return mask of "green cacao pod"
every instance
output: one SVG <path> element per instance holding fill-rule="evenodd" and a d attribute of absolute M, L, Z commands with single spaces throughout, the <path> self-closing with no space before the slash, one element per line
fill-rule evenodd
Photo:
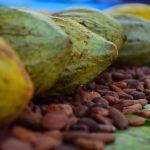
<path fill-rule="evenodd" d="M 73 52 L 72 57 L 68 65 L 65 69 L 61 76 L 52 89 L 49 94 L 55 95 L 64 94 L 68 94 L 72 93 L 75 88 L 79 85 L 84 84 L 94 79 L 97 75 L 103 71 L 115 60 L 118 53 L 118 51 L 114 43 L 108 41 L 94 33 L 89 30 L 75 21 L 69 18 L 57 17 L 52 16 L 51 18 L 68 34 L 70 38 L 73 43 Z"/>
<path fill-rule="evenodd" d="M 50 19 L 43 15 L 26 10 L 21 9 L 2 7 L 1 5 L 0 10 L 0 36 L 4 37 L 4 38 L 16 51 L 18 53 L 33 81 L 36 89 L 36 95 L 40 95 L 44 93 L 51 88 L 58 78 L 68 63 L 71 57 L 72 52 L 72 48 L 70 40 L 66 34 Z"/>
<path fill-rule="evenodd" d="M 124 36 L 122 27 L 120 23 L 112 17 L 99 10 L 86 8 L 75 8 L 66 10 L 56 13 L 52 14 L 55 16 L 60 16 L 70 18 L 76 21 L 84 26 L 95 33 L 96 33 L 101 36 L 107 39 L 107 40 L 112 42 L 116 45 L 118 49 L 122 48 L 123 44 L 124 44 L 125 38 Z"/>
<path fill-rule="evenodd" d="M 119 54 L 119 56 L 117 60 L 117 64 L 120 65 L 137 66 L 139 65 L 150 64 L 150 57 L 149 59 L 150 53 L 150 21 L 147 21 L 139 17 L 134 16 L 125 14 L 119 14 L 114 16 L 122 25 L 124 30 L 124 32 L 127 38 L 127 40 L 122 50 Z"/>

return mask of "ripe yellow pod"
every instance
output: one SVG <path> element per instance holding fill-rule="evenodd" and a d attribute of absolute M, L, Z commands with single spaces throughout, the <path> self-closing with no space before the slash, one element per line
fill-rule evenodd
<path fill-rule="evenodd" d="M 9 124 L 17 118 L 18 116 L 23 110 L 29 102 L 31 99 L 33 95 L 33 85 L 19 58 L 12 48 L 7 45 L 1 37 L 0 40 L 0 128 L 5 126 Z"/>

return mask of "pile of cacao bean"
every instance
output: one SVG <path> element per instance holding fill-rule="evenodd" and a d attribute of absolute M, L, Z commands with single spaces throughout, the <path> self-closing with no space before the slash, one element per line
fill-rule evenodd
<path fill-rule="evenodd" d="M 148 104 L 150 100 L 150 66 L 145 66 L 143 67 L 138 67 L 130 68 L 126 67 L 118 68 L 110 68 L 87 85 L 83 86 L 82 85 L 77 88 L 73 95 L 66 97 L 67 96 L 62 96 L 55 98 L 50 97 L 41 99 L 35 98 L 33 102 L 28 106 L 19 118 L 14 124 L 4 130 L 4 128 L 0 133 L 0 140 L 1 150 L 72 150 L 101 150 L 105 149 L 105 145 L 115 141 L 115 132 L 118 130 L 124 130 L 128 128 L 128 126 L 141 126 L 145 124 L 145 119 L 150 117 L 150 111 L 146 110 L 143 110 L 144 106 Z"/>

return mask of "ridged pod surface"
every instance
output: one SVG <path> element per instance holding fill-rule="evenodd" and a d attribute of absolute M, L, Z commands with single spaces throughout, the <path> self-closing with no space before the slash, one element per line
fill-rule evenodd
<path fill-rule="evenodd" d="M 51 88 L 58 78 L 66 66 L 69 61 L 72 52 L 72 48 L 70 40 L 66 34 L 50 19 L 43 15 L 31 12 L 28 10 L 24 10 L 12 8 L 1 7 L 0 8 L 0 36 L 3 36 L 6 41 L 14 48 L 19 55 L 31 77 L 34 83 L 36 90 L 36 95 L 40 95 L 44 93 Z"/>
<path fill-rule="evenodd" d="M 79 85 L 84 84 L 90 81 L 95 78 L 98 74 L 105 70 L 116 58 L 118 53 L 118 51 L 115 45 L 94 33 L 89 30 L 72 19 L 60 17 L 51 17 L 68 35 L 70 38 L 73 44 L 73 53 L 71 59 L 71 60 L 68 65 L 65 69 L 61 76 L 58 80 L 57 82 L 49 93 L 53 95 L 68 94 L 72 93 L 75 88 Z"/>
<path fill-rule="evenodd" d="M 95 33 L 96 33 L 101 36 L 105 38 L 109 41 L 114 42 L 112 43 L 116 44 L 117 48 L 120 49 L 123 45 L 125 39 L 121 25 L 119 22 L 110 16 L 99 10 L 86 8 L 74 8 L 66 10 L 53 14 L 55 16 L 60 16 L 70 18 L 76 21 L 84 26 Z"/>
<path fill-rule="evenodd" d="M 112 15 L 113 14 L 119 13 L 124 14 L 128 14 L 141 17 L 147 20 L 150 20 L 150 5 L 135 3 L 129 3 L 131 4 L 127 4 L 116 6 L 111 8 L 106 11 L 107 13 Z"/>
<path fill-rule="evenodd" d="M 125 34 L 127 37 L 127 41 L 124 46 L 122 51 L 119 54 L 119 56 L 117 60 L 117 64 L 120 65 L 136 66 L 139 65 L 150 64 L 150 22 L 145 20 L 140 17 L 137 17 L 132 15 L 120 14 L 121 15 L 117 14 L 119 15 L 114 15 L 115 19 L 117 19 L 122 25 L 124 29 Z"/>
<path fill-rule="evenodd" d="M 5 126 L 5 127 L 17 118 L 29 102 L 33 95 L 33 85 L 30 79 L 21 62 L 16 53 L 6 44 L 2 38 L 0 38 L 0 128 Z"/>

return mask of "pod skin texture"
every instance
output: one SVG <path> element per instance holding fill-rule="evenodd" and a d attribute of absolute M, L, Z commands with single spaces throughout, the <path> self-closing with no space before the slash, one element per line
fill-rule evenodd
<path fill-rule="evenodd" d="M 129 3 L 131 4 L 126 4 L 113 7 L 107 10 L 106 12 L 111 15 L 119 13 L 120 15 L 120 13 L 122 14 L 126 14 L 133 15 L 138 17 L 142 17 L 143 19 L 150 20 L 150 6 L 145 4 L 135 3 Z"/>
<path fill-rule="evenodd" d="M 60 16 L 70 18 L 76 21 L 84 26 L 95 33 L 96 33 L 101 36 L 107 39 L 107 40 L 113 42 L 117 47 L 119 51 L 121 49 L 123 45 L 125 40 L 125 36 L 124 36 L 122 27 L 120 23 L 112 17 L 103 12 L 99 10 L 86 8 L 74 8 L 66 10 L 53 14 L 55 16 Z"/>
<path fill-rule="evenodd" d="M 36 92 L 35 94 L 39 96 L 44 93 L 51 88 L 58 78 L 68 63 L 72 52 L 72 46 L 70 40 L 66 34 L 50 19 L 43 15 L 27 10 L 2 7 L 1 5 L 0 10 L 0 36 L 3 36 L 6 41 L 16 50 L 26 68 L 34 83 Z"/>
<path fill-rule="evenodd" d="M 0 128 L 8 125 L 17 118 L 29 102 L 33 95 L 33 85 L 30 79 L 21 62 L 17 55 L 13 50 L 13 49 L 8 46 L 1 37 L 0 40 Z"/>
<path fill-rule="evenodd" d="M 51 17 L 69 36 L 73 44 L 73 54 L 71 60 L 59 79 L 52 89 L 50 93 L 55 96 L 57 95 L 64 94 L 71 94 L 75 88 L 79 85 L 84 84 L 90 81 L 95 78 L 98 74 L 105 70 L 116 58 L 118 53 L 118 51 L 115 45 L 94 33 L 89 30 L 72 19 L 60 17 Z"/>
<path fill-rule="evenodd" d="M 122 50 L 119 54 L 117 61 L 117 65 L 137 66 L 148 64 L 150 64 L 150 21 L 147 21 L 141 18 L 142 17 L 137 17 L 132 15 L 120 14 L 116 15 L 114 15 L 115 19 L 117 19 L 122 25 L 124 29 L 125 34 L 127 37 L 127 41 L 124 46 Z"/>

